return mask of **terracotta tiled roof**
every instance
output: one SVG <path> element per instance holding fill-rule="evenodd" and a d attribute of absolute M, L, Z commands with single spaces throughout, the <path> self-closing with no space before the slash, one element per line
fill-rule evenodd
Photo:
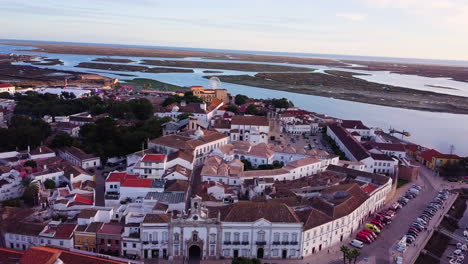
<path fill-rule="evenodd" d="M 393 158 L 385 154 L 381 154 L 371 153 L 371 156 L 374 160 L 379 161 L 381 160 L 386 161 L 394 161 Z"/>
<path fill-rule="evenodd" d="M 210 215 L 216 217 L 218 210 L 221 214 L 221 221 L 226 222 L 252 222 L 262 218 L 268 221 L 278 223 L 299 223 L 300 219 L 296 215 L 293 210 L 283 203 L 269 202 L 246 202 L 242 201 L 232 205 L 216 208 L 211 208 Z"/>
<path fill-rule="evenodd" d="M 167 155 L 161 154 L 147 154 L 143 157 L 142 161 L 145 162 L 163 162 L 165 160 L 166 156 Z"/>
<path fill-rule="evenodd" d="M 25 252 L 13 250 L 5 248 L 0 248 L 0 263 L 5 264 L 16 264 L 20 263 L 20 260 L 24 253 Z"/>
<path fill-rule="evenodd" d="M 99 231 L 103 225 L 105 223 L 101 222 L 93 222 L 89 224 L 84 232 L 93 233 L 95 233 Z"/>
<path fill-rule="evenodd" d="M 38 263 L 39 264 L 53 264 L 59 257 L 61 253 L 61 251 L 56 249 L 49 248 L 45 248 L 41 249 L 33 247 L 24 252 L 24 254 L 21 259 L 21 263 L 28 264 Z"/>
<path fill-rule="evenodd" d="M 96 158 L 96 156 L 92 154 L 88 154 L 86 153 L 82 150 L 78 148 L 74 147 L 64 147 L 60 149 L 60 151 L 67 152 L 77 158 L 81 160 L 84 160 Z"/>
<path fill-rule="evenodd" d="M 125 172 L 111 172 L 106 180 L 106 182 L 118 182 L 122 183 L 127 179 L 137 179 L 138 177 L 138 175 L 134 174 L 128 174 Z"/>
<path fill-rule="evenodd" d="M 285 174 L 289 173 L 289 171 L 285 169 L 281 168 L 280 169 L 264 170 L 258 170 L 244 171 L 243 174 L 244 177 L 260 177 L 273 176 Z"/>
<path fill-rule="evenodd" d="M 191 161 L 192 163 L 194 158 L 193 155 L 187 153 L 182 151 L 177 151 L 168 155 L 167 160 L 168 161 L 170 161 L 179 158 L 183 159 L 191 163 Z"/>
<path fill-rule="evenodd" d="M 57 226 L 56 232 L 54 238 L 59 239 L 67 239 L 71 238 L 75 229 L 77 225 L 75 224 L 61 224 Z"/>
<path fill-rule="evenodd" d="M 153 186 L 154 179 L 145 179 L 140 178 L 136 179 L 126 179 L 122 184 L 121 182 L 121 187 L 142 187 L 149 188 Z"/>
<path fill-rule="evenodd" d="M 361 122 L 363 121 L 358 120 L 343 120 L 341 124 L 344 128 L 351 129 L 358 129 L 363 130 L 367 130 L 370 129 Z"/>
<path fill-rule="evenodd" d="M 23 222 L 20 220 L 18 221 L 21 221 L 14 224 L 10 223 L 9 224 L 5 223 L 4 222 L 4 226 L 5 232 L 17 234 L 19 234 L 31 236 L 38 236 L 45 227 L 46 225 L 45 223 L 41 223 Z"/>
<path fill-rule="evenodd" d="M 97 214 L 98 210 L 94 209 L 84 209 L 78 214 L 78 218 L 83 218 L 88 219 L 95 216 Z"/>
<path fill-rule="evenodd" d="M 195 131 L 186 131 L 176 135 L 169 135 L 157 138 L 149 141 L 154 144 L 161 145 L 185 151 L 193 151 L 197 147 L 215 141 L 228 137 L 228 135 L 216 131 L 210 130 L 202 130 L 204 135 L 198 138 L 194 137 Z"/>
<path fill-rule="evenodd" d="M 123 230 L 123 226 L 119 224 L 115 223 L 107 223 L 103 224 L 99 231 L 96 233 L 101 234 L 110 234 L 119 235 L 121 234 Z"/>
<path fill-rule="evenodd" d="M 369 142 L 368 145 L 375 147 L 381 150 L 396 151 L 400 152 L 404 152 L 405 150 L 405 145 L 401 144 L 391 143 L 385 143 Z"/>
<path fill-rule="evenodd" d="M 90 205 L 94 204 L 94 199 L 92 195 L 80 194 L 76 194 L 74 200 L 76 202 L 84 204 Z"/>
<path fill-rule="evenodd" d="M 233 116 L 232 119 L 231 124 L 234 125 L 242 125 L 261 126 L 269 126 L 269 123 L 267 117 L 263 116 Z"/>
<path fill-rule="evenodd" d="M 167 214 L 146 214 L 145 219 L 144 217 L 143 223 L 167 223 L 170 221 L 171 217 Z"/>
<path fill-rule="evenodd" d="M 189 186 L 189 182 L 184 180 L 170 180 L 166 182 L 165 187 L 165 192 L 187 192 Z"/>
<path fill-rule="evenodd" d="M 370 154 L 365 147 L 352 136 L 351 136 L 349 132 L 344 129 L 341 125 L 337 124 L 333 124 L 328 126 L 338 138 L 346 147 L 357 160 L 359 161 L 364 159 L 370 157 Z"/>
<path fill-rule="evenodd" d="M 189 169 L 188 169 L 181 165 L 177 164 L 177 165 L 171 167 L 167 169 L 166 170 L 163 176 L 164 177 L 166 177 L 175 172 L 177 172 L 188 178 L 190 178 L 192 175 L 192 171 Z"/>

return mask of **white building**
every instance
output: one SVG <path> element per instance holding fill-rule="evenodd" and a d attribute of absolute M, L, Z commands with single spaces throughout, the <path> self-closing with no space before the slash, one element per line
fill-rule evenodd
<path fill-rule="evenodd" d="M 208 127 L 211 119 L 216 115 L 218 110 L 223 104 L 223 102 L 218 100 L 214 100 L 208 107 L 206 103 L 191 103 L 187 104 L 183 102 L 179 105 L 172 105 L 162 108 L 156 109 L 154 115 L 158 117 L 169 117 L 173 119 L 173 120 L 177 120 L 180 115 L 187 113 L 192 114 L 197 120 L 200 125 L 204 127 Z"/>
<path fill-rule="evenodd" d="M 7 93 L 14 94 L 15 92 L 15 86 L 14 86 L 10 84 L 4 83 L 0 83 L 0 93 Z"/>
<path fill-rule="evenodd" d="M 133 165 L 130 169 L 132 173 L 140 175 L 141 178 L 161 179 L 166 169 L 166 165 L 167 157 L 165 154 L 144 154 L 142 158 Z"/>
<path fill-rule="evenodd" d="M 369 152 L 353 135 L 339 124 L 333 124 L 327 127 L 327 135 L 331 137 L 336 143 L 339 148 L 344 152 L 347 158 L 351 161 L 358 161 L 364 163 L 365 170 L 369 172 L 376 173 L 380 173 L 390 175 L 394 175 L 397 169 L 398 161 L 385 154 L 375 153 Z"/>
<path fill-rule="evenodd" d="M 101 162 L 100 158 L 95 156 L 91 154 L 88 154 L 83 151 L 82 150 L 75 147 L 64 147 L 58 151 L 60 157 L 84 169 L 99 167 L 101 166 Z"/>
<path fill-rule="evenodd" d="M 3 201 L 17 198 L 22 196 L 24 189 L 21 183 L 21 177 L 19 176 L 19 172 L 15 170 L 10 168 L 11 167 L 0 166 L 0 201 Z"/>
<path fill-rule="evenodd" d="M 128 198 L 132 199 L 141 198 L 145 197 L 148 193 L 153 192 L 164 192 L 164 182 L 160 180 L 154 179 L 139 178 L 139 176 L 137 175 L 128 174 L 124 172 L 113 172 L 108 175 L 105 183 L 106 187 L 105 192 L 106 205 L 111 204 L 113 200 L 117 202 L 124 200 Z"/>
<path fill-rule="evenodd" d="M 230 137 L 231 141 L 248 141 L 254 144 L 264 143 L 268 143 L 269 138 L 270 128 L 269 122 L 266 116 L 233 116 L 231 123 Z"/>
<path fill-rule="evenodd" d="M 198 165 L 202 164 L 211 151 L 219 147 L 228 143 L 228 136 L 219 132 L 211 130 L 204 130 L 198 129 L 196 130 L 187 131 L 174 135 L 163 136 L 149 141 L 148 144 L 148 148 L 156 150 L 156 152 L 170 155 L 171 154 L 180 151 L 188 154 L 184 156 L 194 157 L 193 164 Z"/>

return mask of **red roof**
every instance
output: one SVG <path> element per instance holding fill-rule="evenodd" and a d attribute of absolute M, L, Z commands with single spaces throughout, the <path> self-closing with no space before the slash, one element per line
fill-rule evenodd
<path fill-rule="evenodd" d="M 0 83 L 0 88 L 14 87 L 13 86 L 13 85 L 5 83 L 1 84 Z"/>
<path fill-rule="evenodd" d="M 72 234 L 76 227 L 76 224 L 60 224 L 57 228 L 54 238 L 59 239 L 68 239 L 72 237 Z"/>
<path fill-rule="evenodd" d="M 118 182 L 122 183 L 126 179 L 134 179 L 138 178 L 138 175 L 130 174 L 125 173 L 127 172 L 111 172 L 106 180 L 106 182 Z"/>
<path fill-rule="evenodd" d="M 418 150 L 419 146 L 417 145 L 411 144 L 406 145 L 404 146 L 406 150 L 413 151 L 411 152 L 416 152 Z"/>
<path fill-rule="evenodd" d="M 368 194 L 370 194 L 371 193 L 379 187 L 372 185 L 369 184 L 361 188 L 362 190 L 363 191 Z"/>
<path fill-rule="evenodd" d="M 165 160 L 166 155 L 162 154 L 147 154 L 143 157 L 142 161 L 145 162 L 161 162 Z"/>
<path fill-rule="evenodd" d="M 97 233 L 102 234 L 114 234 L 119 235 L 121 234 L 123 230 L 123 226 L 119 224 L 115 224 L 105 223 Z"/>
<path fill-rule="evenodd" d="M 80 203 L 92 205 L 94 202 L 92 198 L 88 196 L 85 196 L 81 194 L 76 194 L 75 198 L 74 199 L 75 202 L 79 202 Z"/>
<path fill-rule="evenodd" d="M 121 186 L 124 187 L 151 187 L 153 182 L 153 179 L 126 179 L 125 181 L 121 183 Z"/>
<path fill-rule="evenodd" d="M 429 149 L 431 150 L 427 150 L 421 153 L 421 157 L 425 160 L 429 162 L 432 162 L 433 157 L 440 155 L 441 153 L 434 149 Z"/>

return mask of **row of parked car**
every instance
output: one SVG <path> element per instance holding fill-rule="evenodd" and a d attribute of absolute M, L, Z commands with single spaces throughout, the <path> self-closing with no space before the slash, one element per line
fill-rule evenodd
<path fill-rule="evenodd" d="M 417 237 L 422 231 L 427 229 L 426 227 L 432 218 L 437 212 L 437 211 L 441 209 L 444 202 L 448 197 L 449 194 L 447 190 L 438 192 L 435 198 L 429 203 L 420 216 L 416 218 L 409 228 L 406 235 L 406 242 L 408 245 L 413 243 Z"/>
<path fill-rule="evenodd" d="M 370 222 L 366 224 L 364 229 L 357 233 L 355 240 L 351 241 L 350 245 L 361 248 L 364 243 L 369 244 L 376 240 L 382 229 L 386 226 L 390 224 L 395 216 L 397 211 L 403 207 L 400 204 L 396 202 L 388 208 L 377 213 L 374 217 Z"/>

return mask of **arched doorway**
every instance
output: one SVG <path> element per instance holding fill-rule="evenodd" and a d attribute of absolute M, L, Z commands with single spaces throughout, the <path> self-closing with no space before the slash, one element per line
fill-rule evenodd
<path fill-rule="evenodd" d="M 189 249 L 189 259 L 194 260 L 200 260 L 201 258 L 201 251 L 200 247 L 196 245 L 192 245 Z"/>
<path fill-rule="evenodd" d="M 258 259 L 262 259 L 264 256 L 264 249 L 262 248 L 258 248 L 257 251 L 257 257 Z"/>

